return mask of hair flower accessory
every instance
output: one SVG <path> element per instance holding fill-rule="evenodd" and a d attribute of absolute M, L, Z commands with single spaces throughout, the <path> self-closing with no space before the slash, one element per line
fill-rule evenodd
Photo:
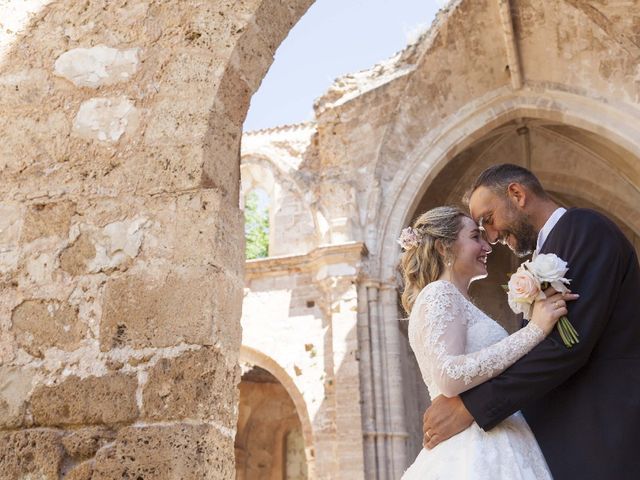
<path fill-rule="evenodd" d="M 407 227 L 402 230 L 401 234 L 397 242 L 401 246 L 403 250 L 407 251 L 411 249 L 415 248 L 422 244 L 422 237 L 421 233 L 417 230 L 411 227 Z"/>

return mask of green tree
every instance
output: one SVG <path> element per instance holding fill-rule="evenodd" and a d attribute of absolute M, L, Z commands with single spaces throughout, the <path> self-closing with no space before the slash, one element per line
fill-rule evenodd
<path fill-rule="evenodd" d="M 259 197 L 255 191 L 251 191 L 245 198 L 245 227 L 246 249 L 246 258 L 249 259 L 263 258 L 268 257 L 269 237 L 269 213 L 267 208 L 260 208 L 259 203 Z"/>

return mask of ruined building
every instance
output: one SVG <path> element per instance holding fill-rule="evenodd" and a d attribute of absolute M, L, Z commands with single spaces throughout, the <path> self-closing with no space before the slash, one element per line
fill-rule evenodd
<path fill-rule="evenodd" d="M 420 447 L 420 417 L 428 400 L 408 346 L 398 298 L 398 235 L 416 213 L 443 203 L 457 203 L 473 178 L 488 165 L 508 160 L 532 168 L 558 203 L 599 209 L 617 222 L 640 249 L 640 1 L 516 0 L 455 0 L 445 8 L 425 35 L 394 57 L 368 70 L 341 78 L 316 102 L 314 122 L 241 134 L 250 99 L 272 62 L 274 51 L 312 1 L 88 0 L 0 1 L 0 461 L 1 479 L 231 479 L 236 478 L 398 479 Z M 270 257 L 244 262 L 243 196 L 259 188 L 271 198 Z M 478 304 L 512 330 L 515 326 L 498 285 L 515 264 L 509 253 L 497 247 L 489 260 L 490 279 L 476 285 L 473 294 Z"/>

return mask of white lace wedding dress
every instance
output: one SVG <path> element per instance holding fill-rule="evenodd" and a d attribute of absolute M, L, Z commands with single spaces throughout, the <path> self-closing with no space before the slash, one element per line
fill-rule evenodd
<path fill-rule="evenodd" d="M 509 336 L 503 328 L 474 305 L 450 282 L 440 280 L 425 286 L 416 300 L 409 319 L 409 340 L 432 399 L 441 394 L 451 397 L 469 389 L 499 374 L 528 352 L 544 338 L 542 330 L 532 323 Z M 457 480 L 462 479 L 485 480 L 539 480 L 552 478 L 538 444 L 521 413 L 517 412 L 488 432 L 483 431 L 475 422 L 468 428 L 430 450 L 423 449 L 403 476 L 402 480 Z"/>

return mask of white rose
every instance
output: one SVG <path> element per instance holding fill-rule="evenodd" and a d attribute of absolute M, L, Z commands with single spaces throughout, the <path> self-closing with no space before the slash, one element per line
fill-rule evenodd
<path fill-rule="evenodd" d="M 541 282 L 548 282 L 557 292 L 564 292 L 568 291 L 565 285 L 571 281 L 563 277 L 568 270 L 567 263 L 555 254 L 539 254 L 531 262 L 525 262 L 527 269 Z"/>

